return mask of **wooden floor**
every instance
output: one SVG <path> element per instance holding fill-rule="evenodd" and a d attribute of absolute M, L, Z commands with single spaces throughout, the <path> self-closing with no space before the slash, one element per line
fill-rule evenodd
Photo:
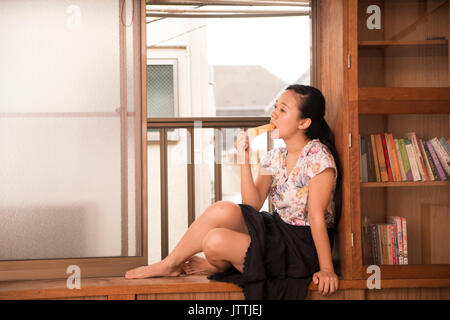
<path fill-rule="evenodd" d="M 205 276 L 194 275 L 196 276 L 186 276 L 131 280 L 127 280 L 122 277 L 81 279 L 81 289 L 68 289 L 66 279 L 56 280 L 10 281 L 0 282 L 0 300 L 27 299 L 85 299 L 108 300 L 236 300 L 245 299 L 241 288 L 233 284 L 208 280 Z M 382 290 L 368 290 L 364 280 L 343 280 L 339 282 L 340 289 L 330 296 L 324 297 L 317 292 L 317 286 L 310 284 L 308 299 L 346 300 L 385 299 L 441 299 L 450 300 L 450 279 L 411 279 L 409 280 L 383 280 L 381 284 Z"/>

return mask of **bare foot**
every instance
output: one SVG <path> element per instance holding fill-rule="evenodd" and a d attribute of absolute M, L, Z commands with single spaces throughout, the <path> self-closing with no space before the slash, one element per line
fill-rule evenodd
<path fill-rule="evenodd" d="M 128 271 L 125 275 L 125 279 L 139 279 L 155 277 L 170 277 L 179 276 L 183 271 L 180 266 L 170 266 L 167 262 L 163 260 L 163 261 L 159 262 L 146 266 L 139 267 Z"/>
<path fill-rule="evenodd" d="M 210 275 L 216 272 L 217 272 L 221 271 L 216 267 L 212 265 L 205 259 L 197 256 L 193 256 L 185 262 L 182 266 L 182 267 L 186 274 Z"/>

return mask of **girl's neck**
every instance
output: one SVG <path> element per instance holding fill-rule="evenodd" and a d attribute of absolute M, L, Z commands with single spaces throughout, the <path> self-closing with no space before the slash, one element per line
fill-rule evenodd
<path fill-rule="evenodd" d="M 286 146 L 288 155 L 294 155 L 299 156 L 301 152 L 306 145 L 311 140 L 306 137 L 306 136 L 302 134 L 303 135 L 297 135 L 294 137 L 288 139 L 284 139 L 284 142 Z"/>

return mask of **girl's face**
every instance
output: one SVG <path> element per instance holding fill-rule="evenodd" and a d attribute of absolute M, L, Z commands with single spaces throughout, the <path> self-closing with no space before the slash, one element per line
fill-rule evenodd
<path fill-rule="evenodd" d="M 297 133 L 301 128 L 302 124 L 304 120 L 300 119 L 300 112 L 298 107 L 300 103 L 301 98 L 298 94 L 291 90 L 285 90 L 275 103 L 274 108 L 271 114 L 271 122 L 279 130 L 278 134 L 278 138 L 288 138 Z"/>

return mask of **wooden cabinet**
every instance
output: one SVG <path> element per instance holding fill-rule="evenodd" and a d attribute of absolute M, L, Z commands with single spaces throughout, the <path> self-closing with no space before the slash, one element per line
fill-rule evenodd
<path fill-rule="evenodd" d="M 371 262 L 363 257 L 363 223 L 386 223 L 386 216 L 400 216 L 406 218 L 408 235 L 408 265 L 380 265 L 381 279 L 450 279 L 450 249 L 448 245 L 450 229 L 450 175 L 444 180 L 423 179 L 416 181 L 361 181 L 360 137 L 374 134 L 391 133 L 395 139 L 405 138 L 409 132 L 415 132 L 418 139 L 428 140 L 434 137 L 450 138 L 450 111 L 449 32 L 450 9 L 448 0 L 351 0 L 333 1 L 319 0 L 318 5 L 319 54 L 320 68 L 318 84 L 327 99 L 327 119 L 331 124 L 336 136 L 336 143 L 343 165 L 343 214 L 339 228 L 339 253 L 342 279 L 366 279 L 373 273 L 368 273 L 367 268 Z M 329 47 L 340 56 L 334 57 L 329 55 Z"/>

